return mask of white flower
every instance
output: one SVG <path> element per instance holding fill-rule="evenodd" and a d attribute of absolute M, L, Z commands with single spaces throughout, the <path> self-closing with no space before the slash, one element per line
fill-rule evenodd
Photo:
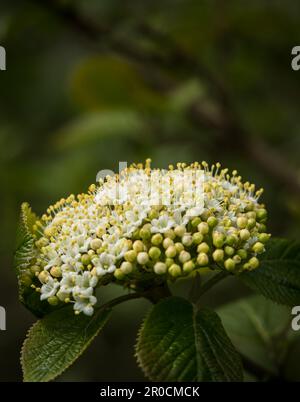
<path fill-rule="evenodd" d="M 59 282 L 50 277 L 49 277 L 47 281 L 41 288 L 41 295 L 40 299 L 43 300 L 45 300 L 55 295 L 59 286 Z"/>

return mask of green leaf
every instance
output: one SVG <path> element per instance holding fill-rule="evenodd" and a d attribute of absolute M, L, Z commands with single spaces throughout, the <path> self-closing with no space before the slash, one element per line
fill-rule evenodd
<path fill-rule="evenodd" d="M 273 239 L 268 242 L 266 251 L 262 256 L 260 266 L 257 270 L 250 272 L 240 274 L 239 277 L 247 285 L 254 290 L 260 293 L 264 296 L 278 303 L 292 306 L 300 304 L 300 242 L 283 239 Z"/>
<path fill-rule="evenodd" d="M 22 348 L 21 360 L 24 378 L 24 381 L 39 382 L 44 382 L 52 380 L 59 375 L 71 365 L 84 351 L 107 322 L 111 311 L 107 309 L 98 311 L 91 317 L 83 315 L 75 315 L 72 307 L 68 306 L 57 311 L 53 312 L 42 319 L 32 326 Z"/>
<path fill-rule="evenodd" d="M 56 307 L 50 306 L 48 302 L 40 300 L 40 294 L 30 287 L 31 280 L 35 280 L 30 272 L 30 268 L 33 264 L 36 257 L 36 252 L 34 244 L 33 227 L 38 217 L 32 211 L 28 203 L 23 203 L 21 206 L 20 223 L 17 232 L 17 236 L 16 249 L 14 257 L 14 266 L 18 281 L 19 293 L 19 298 L 22 304 L 36 316 L 41 317 L 55 309 L 60 308 L 60 306 Z"/>
<path fill-rule="evenodd" d="M 70 123 L 59 131 L 55 137 L 56 145 L 61 149 L 71 148 L 88 144 L 94 141 L 98 141 L 106 137 L 111 138 L 112 136 L 130 138 L 138 138 L 142 132 L 145 133 L 146 128 L 142 117 L 133 110 L 106 110 L 87 114 Z"/>
<path fill-rule="evenodd" d="M 225 332 L 220 319 L 216 313 L 206 308 L 197 309 L 187 300 L 177 297 L 170 297 L 162 301 L 153 307 L 144 322 L 139 333 L 136 351 L 138 362 L 145 374 L 153 381 L 239 381 L 243 378 L 241 361 L 234 347 Z"/>
<path fill-rule="evenodd" d="M 262 368 L 271 375 L 278 375 L 279 367 L 285 355 L 289 341 L 292 341 L 294 334 L 290 327 L 291 317 L 290 309 L 288 307 L 277 305 L 270 301 L 259 295 L 255 295 L 226 305 L 218 309 L 218 313 L 222 320 L 225 329 L 237 350 L 250 361 Z"/>

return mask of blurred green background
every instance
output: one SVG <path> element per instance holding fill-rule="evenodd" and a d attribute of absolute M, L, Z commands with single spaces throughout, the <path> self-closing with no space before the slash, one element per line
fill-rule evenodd
<path fill-rule="evenodd" d="M 265 188 L 263 199 L 269 210 L 269 230 L 276 236 L 300 237 L 300 154 L 299 91 L 300 73 L 291 69 L 291 49 L 300 42 L 299 3 L 291 0 L 279 1 L 256 0 L 250 1 L 162 0 L 18 1 L 0 0 L 0 44 L 7 50 L 7 71 L 0 71 L 0 106 L 1 260 L 0 303 L 7 311 L 7 332 L 0 332 L 0 380 L 16 381 L 22 379 L 18 353 L 28 328 L 35 318 L 18 303 L 16 280 L 12 266 L 16 226 L 21 202 L 28 201 L 39 215 L 54 201 L 68 194 L 85 191 L 100 169 L 118 170 L 118 161 L 135 162 L 151 157 L 155 166 L 166 167 L 170 162 L 218 161 L 230 169 L 237 168 L 244 178 Z M 58 380 L 142 380 L 143 376 L 136 365 L 133 353 L 135 335 L 149 302 L 132 301 L 118 309 L 109 325 L 82 358 Z M 216 306 L 248 293 L 233 280 L 218 286 L 205 300 L 208 304 Z M 289 379 L 299 379 L 298 362 L 294 355 Z M 102 292 L 104 301 L 121 291 L 113 287 Z"/>

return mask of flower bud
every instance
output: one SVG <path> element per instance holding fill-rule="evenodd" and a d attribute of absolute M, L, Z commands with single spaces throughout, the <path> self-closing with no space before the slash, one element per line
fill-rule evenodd
<path fill-rule="evenodd" d="M 175 226 L 174 233 L 177 235 L 175 236 L 181 237 L 186 233 L 186 229 L 185 226 L 181 225 L 176 227 Z"/>
<path fill-rule="evenodd" d="M 216 226 L 218 223 L 218 219 L 215 217 L 214 216 L 210 216 L 207 220 L 207 222 L 208 226 L 212 228 Z"/>
<path fill-rule="evenodd" d="M 199 217 L 195 217 L 191 222 L 192 227 L 194 227 L 194 228 L 198 226 L 201 222 L 201 219 Z"/>
<path fill-rule="evenodd" d="M 248 223 L 248 219 L 245 217 L 241 217 L 237 218 L 237 226 L 241 229 L 247 228 L 246 227 Z"/>
<path fill-rule="evenodd" d="M 248 255 L 246 250 L 244 249 L 239 249 L 237 252 L 237 254 L 242 260 L 247 258 L 247 254 Z"/>
<path fill-rule="evenodd" d="M 255 257 L 252 257 L 248 262 L 249 266 L 251 270 L 254 269 L 258 268 L 259 264 L 259 260 Z"/>
<path fill-rule="evenodd" d="M 232 258 L 227 258 L 229 259 L 225 260 L 224 265 L 225 269 L 229 271 L 233 271 L 235 268 L 236 263 L 235 262 Z"/>
<path fill-rule="evenodd" d="M 257 220 L 261 221 L 265 219 L 266 217 L 267 219 L 267 213 L 266 209 L 263 208 L 256 211 Z"/>
<path fill-rule="evenodd" d="M 165 251 L 166 257 L 171 258 L 175 257 L 177 253 L 176 247 L 174 246 L 169 246 L 171 247 L 167 247 L 169 248 Z"/>
<path fill-rule="evenodd" d="M 250 233 L 248 229 L 242 229 L 239 234 L 241 239 L 241 240 L 245 241 L 249 239 L 250 237 Z"/>
<path fill-rule="evenodd" d="M 185 262 L 183 265 L 183 272 L 188 273 L 192 272 L 194 270 L 195 266 L 194 262 L 190 260 L 190 261 Z"/>
<path fill-rule="evenodd" d="M 174 240 L 176 236 L 173 230 L 171 229 L 169 230 L 167 230 L 164 234 L 165 238 L 171 238 L 169 239 Z"/>
<path fill-rule="evenodd" d="M 124 256 L 125 260 L 129 262 L 135 262 L 135 261 L 137 257 L 137 253 L 133 250 L 130 250 L 126 252 Z"/>
<path fill-rule="evenodd" d="M 120 267 L 121 272 L 124 274 L 128 274 L 132 272 L 133 271 L 133 267 L 132 263 L 131 263 L 127 261 L 123 261 Z"/>
<path fill-rule="evenodd" d="M 174 259 L 170 258 L 166 258 L 165 263 L 168 268 L 173 264 L 174 264 Z"/>
<path fill-rule="evenodd" d="M 205 222 L 201 222 L 197 227 L 198 231 L 203 235 L 208 234 L 209 232 L 209 227 L 207 223 Z"/>
<path fill-rule="evenodd" d="M 225 252 L 228 256 L 232 256 L 235 252 L 235 249 L 234 248 L 230 246 L 226 246 L 224 250 Z"/>
<path fill-rule="evenodd" d="M 160 257 L 161 253 L 161 250 L 157 247 L 151 247 L 148 252 L 149 255 L 151 259 L 156 260 Z"/>
<path fill-rule="evenodd" d="M 222 249 L 218 249 L 214 251 L 212 255 L 214 261 L 217 262 L 223 261 L 224 257 L 224 251 Z"/>
<path fill-rule="evenodd" d="M 114 272 L 114 277 L 118 280 L 123 280 L 125 278 L 125 274 L 123 272 L 120 268 L 117 268 Z"/>
<path fill-rule="evenodd" d="M 47 271 L 42 271 L 38 276 L 39 281 L 42 283 L 46 283 L 48 280 L 49 275 Z"/>
<path fill-rule="evenodd" d="M 177 277 L 181 275 L 181 270 L 180 266 L 176 264 L 172 264 L 168 269 L 169 274 L 174 277 Z"/>
<path fill-rule="evenodd" d="M 58 297 L 54 296 L 52 296 L 47 299 L 48 303 L 52 306 L 57 306 L 59 304 L 59 300 Z"/>
<path fill-rule="evenodd" d="M 163 241 L 163 247 L 166 249 L 171 246 L 174 246 L 174 244 L 173 240 L 169 238 L 165 238 Z"/>
<path fill-rule="evenodd" d="M 137 256 L 137 262 L 142 265 L 144 265 L 148 263 L 149 261 L 149 257 L 147 253 L 145 252 L 140 252 Z"/>
<path fill-rule="evenodd" d="M 192 235 L 193 243 L 197 245 L 201 243 L 203 239 L 203 235 L 201 233 L 197 232 Z"/>
<path fill-rule="evenodd" d="M 208 253 L 210 249 L 210 248 L 206 242 L 202 242 L 202 243 L 198 245 L 197 250 L 198 253 Z"/>
<path fill-rule="evenodd" d="M 213 235 L 213 243 L 215 247 L 220 248 L 222 247 L 224 243 L 225 237 L 222 233 L 216 232 L 214 232 Z"/>
<path fill-rule="evenodd" d="M 86 254 L 83 254 L 81 257 L 81 261 L 83 265 L 87 265 L 91 262 L 91 258 L 90 255 Z"/>
<path fill-rule="evenodd" d="M 178 258 L 181 263 L 184 263 L 190 260 L 191 258 L 191 256 L 189 252 L 185 251 L 181 251 Z"/>
<path fill-rule="evenodd" d="M 269 240 L 270 236 L 269 234 L 265 233 L 260 233 L 258 237 L 259 241 L 263 243 L 265 243 Z"/>
<path fill-rule="evenodd" d="M 192 245 L 193 241 L 193 239 L 191 235 L 187 234 L 186 234 L 182 236 L 182 243 L 184 246 L 188 246 L 187 247 Z"/>
<path fill-rule="evenodd" d="M 134 251 L 137 253 L 144 251 L 145 247 L 144 248 L 144 244 L 141 240 L 138 240 L 134 241 L 134 242 L 132 246 Z"/>
<path fill-rule="evenodd" d="M 184 250 L 184 247 L 182 243 L 178 242 L 177 243 L 176 241 L 175 246 L 177 253 L 179 253 Z"/>
<path fill-rule="evenodd" d="M 167 266 L 166 264 L 161 262 L 157 262 L 154 266 L 153 268 L 155 273 L 159 275 L 165 274 L 167 271 Z"/>
<path fill-rule="evenodd" d="M 53 267 L 50 269 L 50 273 L 52 277 L 58 278 L 62 276 L 62 272 L 60 267 L 56 266 L 57 267 Z"/>
<path fill-rule="evenodd" d="M 204 266 L 208 265 L 209 261 L 209 259 L 207 255 L 208 254 L 206 254 L 202 252 L 199 255 L 198 253 L 197 260 L 197 264 L 200 266 Z"/>
<path fill-rule="evenodd" d="M 90 245 L 93 250 L 96 250 L 100 248 L 102 244 L 102 241 L 100 239 L 96 238 L 92 240 L 91 241 Z"/>
<path fill-rule="evenodd" d="M 163 237 L 160 233 L 156 233 L 158 234 L 153 235 L 151 239 L 151 243 L 155 246 L 159 246 L 163 241 Z"/>
<path fill-rule="evenodd" d="M 264 244 L 260 242 L 256 242 L 253 246 L 252 248 L 255 253 L 259 254 L 263 252 L 264 252 L 265 248 L 264 249 Z"/>

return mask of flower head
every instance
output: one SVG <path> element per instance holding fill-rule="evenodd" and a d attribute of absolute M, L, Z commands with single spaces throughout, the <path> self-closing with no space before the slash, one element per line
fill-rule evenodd
<path fill-rule="evenodd" d="M 96 301 L 95 292 L 96 286 L 111 281 L 126 284 L 134 283 L 145 274 L 165 280 L 188 276 L 197 270 L 207 267 L 226 270 L 235 273 L 256 269 L 259 265 L 258 254 L 264 252 L 264 245 L 269 238 L 265 225 L 267 214 L 265 207 L 258 200 L 262 192 L 248 182 L 243 183 L 235 170 L 230 174 L 218 164 L 209 167 L 205 162 L 190 165 L 180 164 L 167 170 L 151 169 L 149 159 L 145 165 L 133 165 L 119 174 L 102 179 L 98 186 L 92 185 L 88 193 L 63 199 L 51 206 L 34 227 L 38 270 L 36 274 L 38 283 L 36 287 L 41 293 L 41 300 L 52 302 L 72 302 L 76 313 L 93 314 Z"/>

